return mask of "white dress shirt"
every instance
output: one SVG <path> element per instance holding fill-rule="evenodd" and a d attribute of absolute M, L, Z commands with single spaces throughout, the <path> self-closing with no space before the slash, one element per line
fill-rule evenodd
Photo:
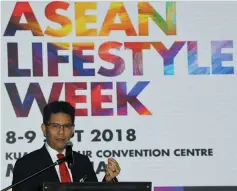
<path fill-rule="evenodd" d="M 50 147 L 48 143 L 46 141 L 45 144 L 46 148 L 50 155 L 53 162 L 57 161 L 58 159 L 57 154 L 59 154 L 59 152 Z M 61 178 L 59 169 L 59 165 L 56 165 L 55 168 L 59 178 L 59 179 L 61 183 Z M 66 166 L 69 172 L 72 182 L 73 182 L 71 171 L 68 167 L 67 161 L 66 163 L 65 161 L 66 165 Z M 61 154 L 64 154 L 65 157 L 65 148 Z"/>

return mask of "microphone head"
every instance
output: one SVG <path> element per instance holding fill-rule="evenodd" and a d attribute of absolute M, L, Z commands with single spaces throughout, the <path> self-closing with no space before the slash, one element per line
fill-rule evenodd
<path fill-rule="evenodd" d="M 65 143 L 65 148 L 69 147 L 68 146 L 72 147 L 73 145 L 74 144 L 70 141 L 69 141 Z"/>
<path fill-rule="evenodd" d="M 71 141 L 68 141 L 65 145 L 66 152 L 66 156 L 65 157 L 68 164 L 68 167 L 71 169 L 73 166 L 74 165 L 73 152 L 72 148 L 73 144 Z"/>

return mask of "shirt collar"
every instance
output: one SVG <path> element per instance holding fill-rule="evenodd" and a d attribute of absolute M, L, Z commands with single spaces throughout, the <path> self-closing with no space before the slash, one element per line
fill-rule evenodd
<path fill-rule="evenodd" d="M 59 152 L 52 148 L 47 142 L 46 140 L 45 145 L 45 146 L 47 150 L 52 158 L 57 158 L 57 154 L 59 154 Z M 64 148 L 63 152 L 61 152 L 62 155 L 63 153 L 65 157 L 65 152 L 66 152 Z"/>

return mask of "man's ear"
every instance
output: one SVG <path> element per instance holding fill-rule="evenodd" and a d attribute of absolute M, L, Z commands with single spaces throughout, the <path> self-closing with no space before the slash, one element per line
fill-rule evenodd
<path fill-rule="evenodd" d="M 46 137 L 46 127 L 44 123 L 43 124 L 42 122 L 41 127 L 44 137 Z"/>

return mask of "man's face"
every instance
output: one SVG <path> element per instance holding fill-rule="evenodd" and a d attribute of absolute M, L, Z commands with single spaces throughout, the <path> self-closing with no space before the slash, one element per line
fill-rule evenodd
<path fill-rule="evenodd" d="M 46 137 L 47 142 L 51 147 L 59 152 L 62 152 L 64 148 L 66 142 L 69 141 L 72 136 L 74 131 L 74 127 L 72 123 L 72 121 L 70 115 L 62 113 L 58 113 L 56 114 L 51 114 L 50 120 L 49 120 L 48 124 L 42 124 L 42 130 L 44 134 Z"/>

